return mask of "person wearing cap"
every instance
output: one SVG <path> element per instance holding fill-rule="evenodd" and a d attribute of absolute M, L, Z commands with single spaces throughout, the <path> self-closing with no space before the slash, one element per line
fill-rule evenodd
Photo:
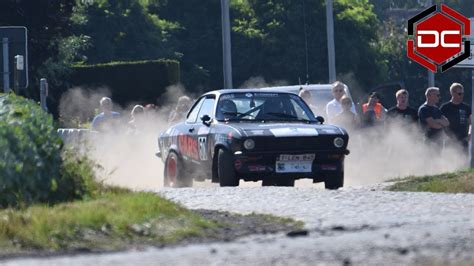
<path fill-rule="evenodd" d="M 363 116 L 364 120 L 366 126 L 370 126 L 374 125 L 379 124 L 384 121 L 387 111 L 380 102 L 380 97 L 377 92 L 373 92 L 369 95 L 368 102 L 362 105 Z"/>

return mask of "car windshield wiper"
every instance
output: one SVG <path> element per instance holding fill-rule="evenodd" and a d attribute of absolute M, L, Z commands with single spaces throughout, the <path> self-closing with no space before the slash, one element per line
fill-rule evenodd
<path fill-rule="evenodd" d="M 258 123 L 258 120 L 253 119 L 237 118 L 226 118 L 218 121 L 223 121 L 227 122 L 231 121 L 232 122 L 236 122 L 234 121 L 240 122 L 238 121 L 246 122 L 251 121 L 249 122 L 257 121 Z"/>
<path fill-rule="evenodd" d="M 224 115 L 238 116 L 238 118 L 241 118 L 246 116 L 255 117 L 249 113 L 233 112 L 223 112 Z"/>
<path fill-rule="evenodd" d="M 264 113 L 270 115 L 277 117 L 288 118 L 297 119 L 297 116 L 289 114 L 277 112 L 267 112 L 269 113 Z"/>

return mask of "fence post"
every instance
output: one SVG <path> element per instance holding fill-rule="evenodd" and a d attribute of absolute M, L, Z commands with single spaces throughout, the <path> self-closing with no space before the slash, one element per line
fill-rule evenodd
<path fill-rule="evenodd" d="M 8 45 L 9 41 L 8 38 L 4 38 L 2 39 L 3 49 L 3 88 L 5 93 L 8 93 L 10 89 L 9 72 L 9 49 Z"/>
<path fill-rule="evenodd" d="M 41 78 L 40 81 L 40 104 L 41 108 L 45 111 L 48 111 L 46 100 L 48 95 L 48 86 L 47 79 L 43 78 Z"/>

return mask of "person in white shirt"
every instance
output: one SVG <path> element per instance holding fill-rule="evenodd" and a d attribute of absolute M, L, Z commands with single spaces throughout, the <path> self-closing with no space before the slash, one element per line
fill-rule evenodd
<path fill-rule="evenodd" d="M 344 88 L 345 87 L 344 83 L 337 81 L 333 83 L 332 93 L 334 98 L 334 99 L 329 102 L 326 106 L 326 114 L 329 121 L 331 121 L 335 116 L 343 111 L 342 106 L 340 101 L 343 95 L 344 97 L 345 93 Z M 354 104 L 352 103 L 351 111 L 355 114 L 356 114 L 356 112 Z"/>

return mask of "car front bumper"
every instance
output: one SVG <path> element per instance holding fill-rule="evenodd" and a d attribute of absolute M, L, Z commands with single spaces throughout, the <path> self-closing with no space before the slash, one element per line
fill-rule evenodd
<path fill-rule="evenodd" d="M 324 151 L 318 150 L 313 151 L 295 152 L 282 151 L 260 152 L 246 152 L 248 153 L 238 152 L 234 152 L 234 168 L 238 177 L 247 181 L 255 181 L 276 178 L 290 178 L 294 179 L 309 178 L 316 182 L 323 181 L 326 176 L 344 172 L 344 162 L 345 156 L 350 152 L 347 150 L 341 150 L 337 151 L 331 150 Z M 282 170 L 281 163 L 286 161 L 280 161 L 282 155 L 286 156 L 291 155 L 314 155 L 314 159 L 310 160 L 301 160 L 289 161 L 293 168 L 291 169 Z M 297 169 L 301 166 L 303 169 Z"/>

